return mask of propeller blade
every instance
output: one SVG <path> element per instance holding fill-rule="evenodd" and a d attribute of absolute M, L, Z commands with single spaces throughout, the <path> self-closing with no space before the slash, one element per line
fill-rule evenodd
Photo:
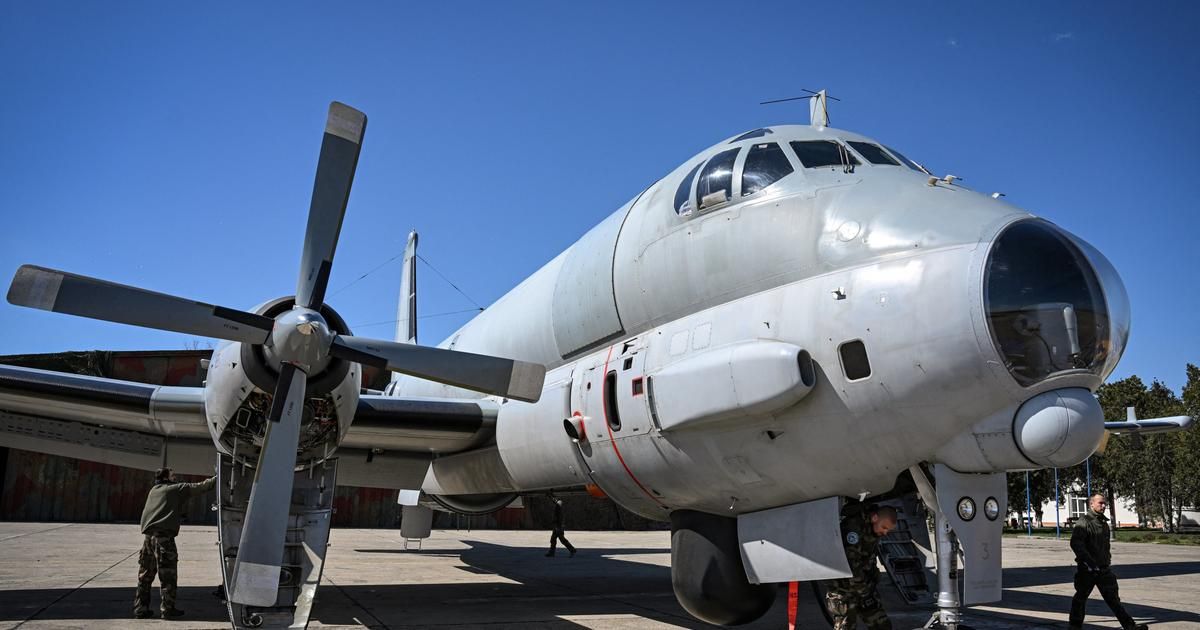
<path fill-rule="evenodd" d="M 490 356 L 409 344 L 404 344 L 351 336 L 337 336 L 329 352 L 335 356 L 347 360 L 383 367 L 388 370 L 471 390 L 535 403 L 540 397 L 546 372 L 543 365 Z"/>
<path fill-rule="evenodd" d="M 296 305 L 318 310 L 324 300 L 334 255 L 348 200 L 366 126 L 366 115 L 335 100 L 330 106 L 317 169 L 307 226 L 296 297 Z"/>
<path fill-rule="evenodd" d="M 231 580 L 230 597 L 233 602 L 255 606 L 272 606 L 276 603 L 291 501 L 297 450 L 306 386 L 306 374 L 291 364 L 283 363 L 281 368 L 264 440 L 250 494 Z"/>
<path fill-rule="evenodd" d="M 265 343 L 273 326 L 273 319 L 248 312 L 212 305 L 139 288 L 31 265 L 24 265 L 17 270 L 7 295 L 10 304 L 95 319 L 181 333 L 256 344 Z"/>

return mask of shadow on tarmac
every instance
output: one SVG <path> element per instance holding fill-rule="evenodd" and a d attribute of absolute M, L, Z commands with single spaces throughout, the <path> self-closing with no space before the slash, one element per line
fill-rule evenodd
<path fill-rule="evenodd" d="M 463 564 L 455 569 L 481 575 L 494 574 L 512 582 L 448 580 L 444 583 L 345 585 L 322 581 L 312 619 L 328 624 L 382 627 L 438 624 L 534 624 L 550 628 L 581 628 L 562 617 L 618 614 L 635 615 L 687 628 L 713 628 L 688 616 L 675 601 L 668 567 L 635 560 L 629 556 L 670 553 L 668 548 L 581 547 L 575 557 L 545 558 L 543 548 L 505 546 L 467 540 L 468 550 L 376 548 L 353 549 L 354 553 L 371 555 L 375 570 L 382 566 L 402 577 L 406 571 L 404 555 L 456 558 Z M 133 583 L 126 587 L 0 590 L 0 621 L 130 619 L 134 589 Z M 1006 568 L 1003 608 L 1036 612 L 1069 610 L 1071 596 L 1032 592 L 1014 589 L 1071 582 L 1073 567 Z M 187 611 L 186 621 L 226 623 L 225 604 L 211 595 L 212 586 L 179 588 L 178 606 Z M 895 590 L 884 583 L 880 591 L 896 627 L 918 627 L 930 616 L 932 609 L 904 605 Z M 1124 579 L 1200 574 L 1198 563 L 1180 562 L 1118 566 L 1118 575 Z M 979 627 L 1052 627 L 1064 625 L 1040 617 L 968 610 L 968 622 L 988 620 Z M 1195 612 L 1142 605 L 1136 602 L 1125 602 L 1130 613 L 1143 622 L 1200 622 Z M 785 623 L 786 588 L 781 588 L 773 609 L 752 627 L 777 628 Z M 817 608 L 808 588 L 802 588 L 800 600 L 801 618 L 817 619 Z M 1110 618 L 1107 607 L 1098 599 L 1089 602 L 1088 616 Z M 803 627 L 826 627 L 810 622 Z"/>

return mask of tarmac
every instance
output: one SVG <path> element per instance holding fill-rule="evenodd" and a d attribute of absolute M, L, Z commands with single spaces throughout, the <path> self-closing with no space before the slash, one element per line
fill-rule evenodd
<path fill-rule="evenodd" d="M 398 529 L 334 529 L 310 628 L 609 628 L 614 629 L 711 628 L 687 615 L 675 601 L 670 582 L 669 532 L 567 532 L 579 551 L 574 558 L 561 549 L 555 558 L 544 557 L 549 531 L 438 530 L 417 549 L 414 542 L 407 551 Z M 177 541 L 180 557 L 178 606 L 188 613 L 181 621 L 134 620 L 131 613 L 141 536 L 135 524 L 0 523 L 0 629 L 119 628 L 229 628 L 223 603 L 210 593 L 220 580 L 214 527 L 184 527 Z M 965 610 L 965 622 L 977 630 L 1007 628 L 1065 628 L 1072 590 L 1072 555 L 1065 540 L 1010 538 L 1004 539 L 1004 602 Z M 1200 547 L 1115 542 L 1113 549 L 1122 598 L 1135 618 L 1157 629 L 1200 628 Z M 895 628 L 917 628 L 926 622 L 933 609 L 907 606 L 885 577 L 880 591 Z M 808 586 L 801 584 L 796 628 L 827 628 Z M 742 628 L 787 628 L 786 590 L 781 589 L 774 608 L 758 621 Z M 1118 628 L 1097 592 L 1093 594 L 1086 628 Z"/>

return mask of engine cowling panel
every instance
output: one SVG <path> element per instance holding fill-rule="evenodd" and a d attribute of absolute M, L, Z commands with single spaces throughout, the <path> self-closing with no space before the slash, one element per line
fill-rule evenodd
<path fill-rule="evenodd" d="M 241 462 L 252 465 L 257 461 L 278 375 L 264 356 L 262 346 L 225 341 L 215 349 L 209 363 L 204 394 L 208 429 L 217 449 Z M 358 364 L 334 358 L 318 373 L 309 375 L 297 454 L 298 465 L 305 466 L 324 460 L 334 453 L 349 429 L 357 406 L 361 380 L 361 368 Z M 254 309 L 257 314 L 272 317 L 292 307 L 295 298 L 285 297 L 265 303 Z M 321 313 L 338 334 L 350 334 L 343 319 L 327 306 L 322 306 Z"/>

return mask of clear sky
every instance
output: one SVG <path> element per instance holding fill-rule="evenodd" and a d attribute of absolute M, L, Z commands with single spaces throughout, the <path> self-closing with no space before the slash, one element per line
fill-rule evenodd
<path fill-rule="evenodd" d="M 367 112 L 370 122 L 332 276 L 330 302 L 360 334 L 391 338 L 399 285 L 398 261 L 349 284 L 402 250 L 409 229 L 420 230 L 422 255 L 480 305 L 492 302 L 649 184 L 703 148 L 738 132 L 772 123 L 807 123 L 807 104 L 758 106 L 758 101 L 824 88 L 844 100 L 831 104 L 832 125 L 876 137 L 940 172 L 959 174 L 973 189 L 995 191 L 1087 239 L 1111 259 L 1127 285 L 1133 308 L 1133 337 L 1115 377 L 1135 374 L 1181 387 L 1185 362 L 1200 362 L 1196 181 L 1200 175 L 1200 49 L 1194 40 L 1200 5 L 1178 1 L 1142 11 L 1127 3 L 1033 3 L 1005 11 L 976 3 L 780 3 L 555 2 L 321 3 L 0 2 L 0 285 L 23 263 L 35 263 L 242 309 L 293 292 L 326 106 L 336 98 Z M 189 337 L 0 305 L 0 354 L 85 349 L 182 349 Z M 423 265 L 419 309 L 427 315 L 470 309 L 473 305 Z M 421 319 L 421 341 L 434 344 L 471 317 L 463 313 Z"/>

